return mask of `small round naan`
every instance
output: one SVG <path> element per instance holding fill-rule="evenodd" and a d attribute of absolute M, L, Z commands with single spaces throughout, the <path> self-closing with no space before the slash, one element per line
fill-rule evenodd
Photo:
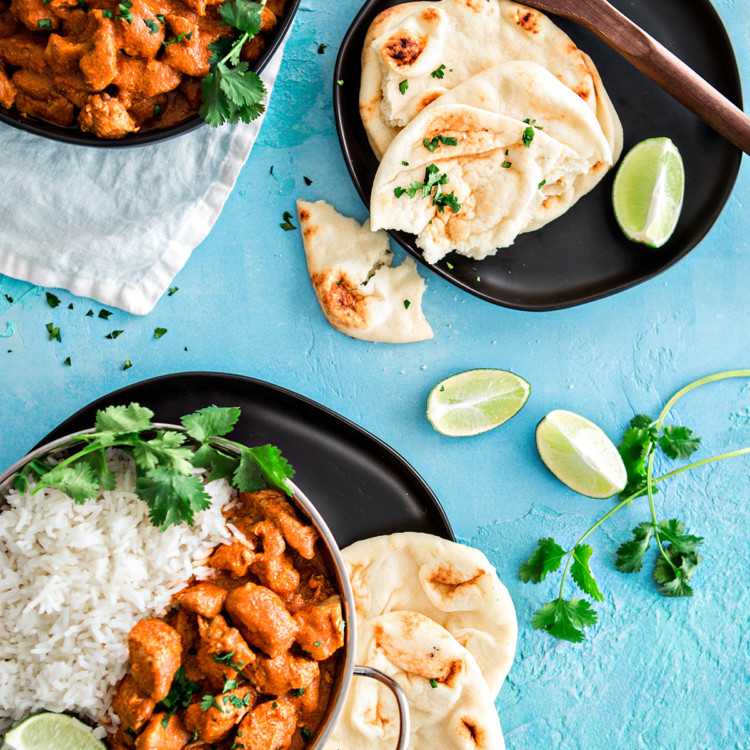
<path fill-rule="evenodd" d="M 417 612 L 428 617 L 446 629 L 476 660 L 494 700 L 511 666 L 514 657 L 517 637 L 517 623 L 514 605 L 506 588 L 500 581 L 494 568 L 479 550 L 428 534 L 406 532 L 366 539 L 347 547 L 342 552 L 354 593 L 358 628 L 374 618 L 393 611 L 405 610 Z"/>

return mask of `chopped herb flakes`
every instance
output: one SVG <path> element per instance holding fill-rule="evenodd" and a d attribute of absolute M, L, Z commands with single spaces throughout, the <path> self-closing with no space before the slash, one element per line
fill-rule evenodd
<path fill-rule="evenodd" d="M 315 641 L 314 645 L 317 647 L 320 647 L 322 644 L 322 642 L 320 641 Z"/>
<path fill-rule="evenodd" d="M 92 311 L 90 308 L 86 314 L 86 317 L 93 317 L 94 315 L 93 309 Z"/>
<path fill-rule="evenodd" d="M 305 692 L 305 688 L 299 688 L 291 691 L 292 696 L 297 697 L 303 696 Z"/>
<path fill-rule="evenodd" d="M 105 309 L 103 309 L 99 311 L 98 317 L 107 321 L 112 314 L 112 312 Z"/>
<path fill-rule="evenodd" d="M 455 267 L 451 264 L 452 263 L 446 262 L 446 266 L 448 269 L 449 270 L 453 270 L 454 268 Z"/>
<path fill-rule="evenodd" d="M 38 28 L 43 29 L 51 29 L 52 27 L 52 20 L 48 18 L 44 18 L 46 19 L 42 19 L 38 20 Z"/>
<path fill-rule="evenodd" d="M 546 184 L 546 180 L 544 178 L 538 185 L 538 189 L 540 189 Z"/>
<path fill-rule="evenodd" d="M 71 359 L 72 358 L 68 357 L 63 361 L 63 364 L 66 366 L 71 366 L 72 364 Z"/>
<path fill-rule="evenodd" d="M 409 85 L 408 80 L 405 79 L 399 83 L 399 90 L 402 96 L 403 95 L 404 95 L 408 89 Z"/>
<path fill-rule="evenodd" d="M 161 105 L 157 104 L 154 105 L 153 113 L 153 117 L 156 118 L 160 115 L 161 111 Z"/>
<path fill-rule="evenodd" d="M 73 302 L 72 304 L 71 302 L 68 306 L 69 311 L 70 310 L 73 310 L 74 308 Z"/>
<path fill-rule="evenodd" d="M 409 166 L 409 162 L 404 160 L 401 161 L 402 165 L 407 166 Z"/>
<path fill-rule="evenodd" d="M 530 126 L 523 131 L 522 138 L 523 145 L 527 148 L 529 148 L 533 140 L 535 135 L 535 131 L 534 127 Z"/>
<path fill-rule="evenodd" d="M 289 211 L 285 211 L 283 215 L 284 222 L 280 224 L 280 227 L 286 231 L 291 231 L 298 228 L 291 223 L 292 215 Z"/>
<path fill-rule="evenodd" d="M 59 327 L 55 327 L 53 323 L 46 324 L 46 329 L 48 332 L 50 341 L 55 340 L 61 343 L 61 336 Z"/>
<path fill-rule="evenodd" d="M 328 45 L 324 44 L 325 43 L 320 43 L 318 47 L 318 54 L 324 54 L 325 50 L 326 49 Z"/>
<path fill-rule="evenodd" d="M 536 125 L 536 119 L 532 119 L 526 118 L 523 122 L 529 125 L 530 125 L 539 130 L 543 130 L 543 126 Z"/>
<path fill-rule="evenodd" d="M 113 331 L 106 335 L 105 338 L 108 339 L 113 340 L 119 337 L 123 332 L 123 330 L 113 330 Z"/>
<path fill-rule="evenodd" d="M 305 727 L 301 727 L 300 729 L 300 733 L 302 737 L 304 740 L 308 740 L 311 736 L 311 732 Z"/>
<path fill-rule="evenodd" d="M 179 287 L 170 287 L 168 291 L 168 296 L 171 296 L 176 293 L 179 289 Z"/>
<path fill-rule="evenodd" d="M 132 361 L 130 360 L 126 360 L 123 365 L 122 370 L 126 370 L 130 369 L 133 365 Z"/>
<path fill-rule="evenodd" d="M 344 80 L 338 80 L 337 83 L 337 85 L 342 86 L 344 85 Z"/>
<path fill-rule="evenodd" d="M 167 330 L 168 329 L 159 327 L 155 329 L 154 333 L 154 337 L 157 339 L 161 338 L 166 332 L 167 334 Z"/>
<path fill-rule="evenodd" d="M 14 302 L 14 298 L 6 293 L 4 295 L 9 304 L 13 304 Z"/>
<path fill-rule="evenodd" d="M 207 711 L 208 709 L 213 707 L 217 709 L 220 713 L 224 713 L 223 709 L 216 700 L 213 695 L 204 695 L 201 701 L 200 707 L 203 711 Z"/>
<path fill-rule="evenodd" d="M 305 176 L 303 176 L 303 179 L 306 185 L 308 186 L 312 185 L 312 180 L 309 178 Z"/>
<path fill-rule="evenodd" d="M 411 303 L 410 300 L 404 300 L 403 302 L 404 308 L 408 310 L 408 307 L 409 309 Z"/>
<path fill-rule="evenodd" d="M 433 678 L 434 679 L 430 679 L 429 682 L 430 685 L 433 689 L 438 687 L 438 682 Z"/>
<path fill-rule="evenodd" d="M 60 303 L 60 299 L 55 295 L 47 291 L 46 296 L 47 305 L 52 308 L 56 308 Z"/>
<path fill-rule="evenodd" d="M 438 167 L 434 164 L 430 164 L 426 169 L 424 183 L 414 182 L 407 188 L 399 187 L 394 188 L 394 195 L 400 199 L 405 193 L 410 198 L 414 198 L 421 190 L 422 198 L 426 198 L 432 194 L 432 204 L 438 207 L 438 210 L 441 214 L 446 206 L 450 207 L 454 213 L 460 212 L 461 205 L 456 198 L 454 193 L 447 194 L 443 192 L 442 185 L 448 183 L 448 177 L 446 173 L 441 174 Z"/>
<path fill-rule="evenodd" d="M 431 140 L 427 139 L 424 139 L 423 144 L 426 149 L 432 154 L 438 147 L 440 143 L 450 146 L 455 146 L 459 144 L 455 137 L 445 137 L 439 134 Z"/>
<path fill-rule="evenodd" d="M 444 79 L 444 72 L 446 68 L 446 64 L 441 64 L 438 68 L 430 73 L 431 77 L 438 79 Z"/>
<path fill-rule="evenodd" d="M 149 29 L 149 34 L 158 33 L 160 27 L 158 23 L 154 19 L 148 18 L 150 19 L 143 19 L 144 23 Z"/>

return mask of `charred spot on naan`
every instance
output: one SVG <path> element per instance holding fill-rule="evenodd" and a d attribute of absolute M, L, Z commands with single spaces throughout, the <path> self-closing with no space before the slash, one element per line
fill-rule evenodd
<path fill-rule="evenodd" d="M 524 6 L 520 6 L 514 9 L 515 15 L 515 23 L 524 30 L 532 34 L 538 34 L 540 31 L 540 14 Z"/>
<path fill-rule="evenodd" d="M 394 69 L 412 66 L 423 52 L 427 44 L 428 40 L 425 36 L 404 31 L 400 31 L 393 35 L 386 41 L 382 47 L 381 53 L 385 64 Z"/>
<path fill-rule="evenodd" d="M 366 327 L 368 323 L 368 298 L 357 290 L 358 285 L 345 274 L 325 271 L 311 273 L 311 280 L 326 317 L 335 321 L 339 324 L 354 329 L 361 329 Z M 310 227 L 311 230 L 317 230 L 317 227 Z"/>
<path fill-rule="evenodd" d="M 478 748 L 485 747 L 485 732 L 477 724 L 475 720 L 469 717 L 462 717 L 457 727 L 459 736 L 468 740 Z"/>
<path fill-rule="evenodd" d="M 487 8 L 490 3 L 490 0 L 459 0 L 459 4 L 462 4 L 469 9 L 477 13 L 481 13 L 485 12 Z"/>

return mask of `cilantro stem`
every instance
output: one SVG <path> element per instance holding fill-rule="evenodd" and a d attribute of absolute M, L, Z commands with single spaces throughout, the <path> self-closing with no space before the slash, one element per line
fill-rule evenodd
<path fill-rule="evenodd" d="M 221 65 L 225 63 L 234 53 L 235 47 L 241 50 L 245 43 L 249 40 L 250 36 L 248 32 L 243 32 L 242 36 L 239 37 L 232 45 L 230 50 L 222 60 L 216 65 L 217 69 Z"/>

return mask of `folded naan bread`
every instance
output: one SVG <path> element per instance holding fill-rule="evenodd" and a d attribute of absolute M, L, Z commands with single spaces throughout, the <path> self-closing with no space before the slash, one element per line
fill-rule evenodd
<path fill-rule="evenodd" d="M 396 611 L 375 618 L 364 624 L 358 631 L 357 663 L 379 669 L 394 679 L 403 688 L 409 703 L 411 722 L 410 748 L 414 750 L 504 750 L 505 746 L 498 716 L 493 703 L 493 698 L 472 655 L 445 629 L 427 617 L 412 611 Z M 357 678 L 353 683 L 341 716 L 325 748 L 329 750 L 392 750 L 396 744 L 399 722 L 396 701 L 385 687 L 371 679 Z"/>
<path fill-rule="evenodd" d="M 322 311 L 332 326 L 353 338 L 376 342 L 403 343 L 431 339 L 434 333 L 423 315 L 421 303 L 426 284 L 418 274 L 414 260 L 408 257 L 399 267 L 391 267 L 393 257 L 386 232 L 371 232 L 369 220 L 363 227 L 353 218 L 344 217 L 323 201 L 312 203 L 299 199 L 297 206 L 309 273 Z"/>
<path fill-rule="evenodd" d="M 363 51 L 360 108 L 363 121 L 374 152 L 381 159 L 394 135 L 432 101 L 469 78 L 502 62 L 517 60 L 534 62 L 544 67 L 572 91 L 596 114 L 601 106 L 603 116 L 611 117 L 613 113 L 597 96 L 597 88 L 601 81 L 592 62 L 581 52 L 567 35 L 542 13 L 510 0 L 443 0 L 438 3 L 415 2 L 399 5 L 385 11 L 376 18 L 368 33 Z"/>
<path fill-rule="evenodd" d="M 494 701 L 514 659 L 517 635 L 517 622 L 514 606 L 506 588 L 500 581 L 494 568 L 479 550 L 428 534 L 406 532 L 366 539 L 349 546 L 342 553 L 354 593 L 358 628 L 374 618 L 387 613 L 402 610 L 414 611 L 426 616 L 446 629 L 476 660 Z"/>
<path fill-rule="evenodd" d="M 511 244 L 545 209 L 543 203 L 554 193 L 563 193 L 590 170 L 590 160 L 539 128 L 516 119 L 465 104 L 443 104 L 441 99 L 426 108 L 400 132 L 388 149 L 376 174 L 371 195 L 371 223 L 373 229 L 397 229 L 417 235 L 416 243 L 429 263 L 434 263 L 452 250 L 475 259 L 482 259 Z M 412 186 L 431 183 L 427 168 L 439 170 L 440 184 L 425 195 L 426 189 L 414 191 Z M 453 198 L 450 203 L 439 197 L 438 191 Z M 425 147 L 425 141 L 438 144 L 434 149 Z"/>

